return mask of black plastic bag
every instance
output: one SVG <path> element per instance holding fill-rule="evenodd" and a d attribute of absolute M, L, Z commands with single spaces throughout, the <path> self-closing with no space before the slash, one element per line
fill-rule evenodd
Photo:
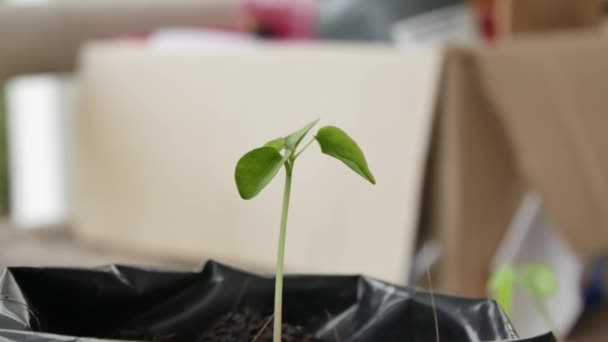
<path fill-rule="evenodd" d="M 15 267 L 4 270 L 0 275 L 0 341 L 57 342 L 94 342 L 92 338 L 134 340 L 141 340 L 164 336 L 163 341 L 182 342 L 200 341 L 203 334 L 222 314 L 248 307 L 266 314 L 272 314 L 274 279 L 248 273 L 211 261 L 206 263 L 201 272 L 165 271 L 126 266 L 110 266 L 93 269 Z M 435 342 L 435 328 L 430 294 L 422 291 L 397 287 L 369 278 L 357 276 L 304 276 L 292 275 L 285 278 L 284 307 L 284 319 L 290 323 L 302 325 L 323 340 L 335 341 L 337 335 L 340 341 L 389 341 Z M 441 341 L 452 342 L 517 340 L 516 334 L 505 316 L 493 301 L 468 299 L 439 295 L 435 295 Z M 536 342 L 555 342 L 551 334 L 523 341 Z"/>

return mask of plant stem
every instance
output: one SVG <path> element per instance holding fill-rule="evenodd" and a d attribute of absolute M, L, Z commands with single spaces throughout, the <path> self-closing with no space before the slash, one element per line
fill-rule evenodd
<path fill-rule="evenodd" d="M 309 141 L 307 142 L 301 150 L 296 153 L 293 159 L 295 160 L 300 154 L 306 150 L 315 139 L 314 137 Z"/>
<path fill-rule="evenodd" d="M 282 306 L 283 284 L 283 274 L 285 250 L 286 232 L 291 187 L 293 160 L 292 161 L 292 165 L 286 164 L 286 175 L 283 199 L 281 218 L 278 247 L 278 251 L 275 280 L 274 320 L 273 342 L 281 342 L 282 324 Z"/>
<path fill-rule="evenodd" d="M 429 267 L 427 265 L 426 270 L 426 275 L 428 280 L 429 288 L 429 294 L 430 294 L 433 313 L 434 322 L 435 328 L 436 342 L 440 342 L 440 337 L 438 319 L 437 310 L 435 302 L 434 292 L 433 288 L 431 275 Z"/>

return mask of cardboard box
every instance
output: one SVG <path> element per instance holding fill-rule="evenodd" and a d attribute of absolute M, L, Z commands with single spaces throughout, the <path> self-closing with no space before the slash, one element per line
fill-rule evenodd
<path fill-rule="evenodd" d="M 443 243 L 443 261 L 439 270 L 441 290 L 451 293 L 473 296 L 485 296 L 491 260 L 524 192 L 529 189 L 538 191 L 543 201 L 548 217 L 568 244 L 583 258 L 608 249 L 608 153 L 607 115 L 608 99 L 606 92 L 608 81 L 608 38 L 598 33 L 573 33 L 527 37 L 492 48 L 454 48 L 447 51 L 437 109 L 437 118 L 426 186 L 422 222 L 425 228 L 434 230 Z"/>
<path fill-rule="evenodd" d="M 77 124 L 77 205 L 74 222 L 80 237 L 90 241 L 162 255 L 201 260 L 209 257 L 270 272 L 274 269 L 283 180 L 283 172 L 255 199 L 245 201 L 239 198 L 233 178 L 235 164 L 241 155 L 273 138 L 287 134 L 317 117 L 321 118 L 320 125 L 337 125 L 354 137 L 363 149 L 378 183 L 373 187 L 339 162 L 320 153 L 316 143 L 302 155 L 295 170 L 287 238 L 286 271 L 294 272 L 333 273 L 362 273 L 405 284 L 416 232 L 421 184 L 426 157 L 439 64 L 438 53 L 403 54 L 382 46 L 282 45 L 265 44 L 224 49 L 147 47 L 137 44 L 99 44 L 90 45 L 83 54 L 80 76 L 82 102 Z"/>

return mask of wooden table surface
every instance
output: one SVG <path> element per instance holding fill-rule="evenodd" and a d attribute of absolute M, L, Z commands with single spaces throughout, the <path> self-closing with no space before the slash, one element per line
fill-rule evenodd
<path fill-rule="evenodd" d="M 90 267 L 111 264 L 132 264 L 146 266 L 156 266 L 164 268 L 194 269 L 198 266 L 197 262 L 186 260 L 172 260 L 150 255 L 135 254 L 127 251 L 115 250 L 84 244 L 76 241 L 67 229 L 46 229 L 34 231 L 24 231 L 12 229 L 7 223 L 0 223 L 0 268 L 11 266 L 59 266 Z"/>

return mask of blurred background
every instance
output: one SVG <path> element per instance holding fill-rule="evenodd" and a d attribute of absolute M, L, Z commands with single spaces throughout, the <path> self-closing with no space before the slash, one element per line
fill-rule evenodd
<path fill-rule="evenodd" d="M 149 0 L 0 0 L 0 266 L 93 266 L 122 263 L 193 269 L 209 258 L 266 274 L 273 273 L 282 186 L 280 176 L 259 198 L 241 201 L 233 181 L 234 164 L 243 153 L 319 117 L 322 125 L 337 125 L 352 135 L 364 151 L 378 182 L 373 188 L 313 148 L 303 157 L 294 177 L 286 263 L 288 272 L 365 274 L 403 285 L 428 286 L 426 270 L 431 270 L 434 290 L 450 294 L 477 297 L 493 296 L 487 283 L 499 266 L 541 264 L 553 268 L 560 288 L 547 303 L 560 335 L 579 341 L 597 341 L 608 336 L 605 296 L 607 292 L 608 210 L 607 98 L 608 72 L 608 1 L 597 0 Z M 511 318 L 522 337 L 548 330 L 532 299 L 516 290 Z"/>

